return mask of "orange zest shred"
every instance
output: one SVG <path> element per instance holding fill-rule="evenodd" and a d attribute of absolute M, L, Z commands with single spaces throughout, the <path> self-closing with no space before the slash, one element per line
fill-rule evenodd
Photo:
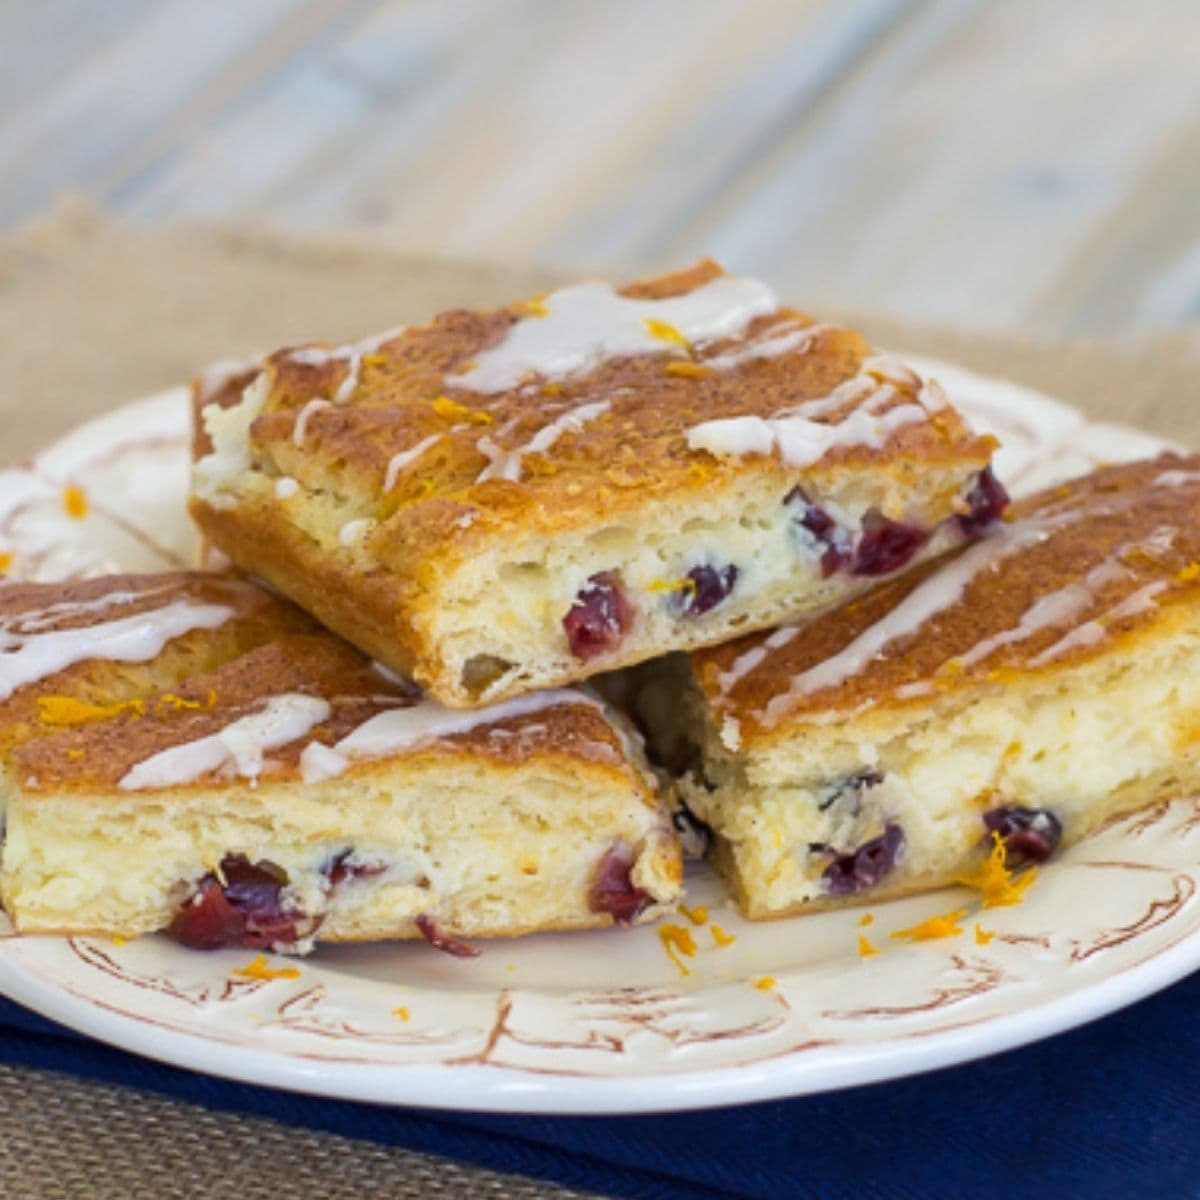
<path fill-rule="evenodd" d="M 1177 580 L 1184 583 L 1193 581 L 1200 577 L 1200 562 L 1190 562 L 1179 571 L 1177 575 Z"/>
<path fill-rule="evenodd" d="M 668 592 L 684 592 L 690 595 L 694 594 L 697 586 L 695 581 L 687 576 L 677 579 L 652 579 L 645 589 L 652 594 Z"/>
<path fill-rule="evenodd" d="M 670 376 L 685 378 L 705 378 L 711 374 L 711 369 L 700 364 L 690 361 L 672 361 L 665 364 L 665 373 Z"/>
<path fill-rule="evenodd" d="M 1033 865 L 1017 876 L 1006 866 L 1006 853 L 1004 842 L 997 831 L 992 833 L 993 847 L 973 873 L 959 878 L 957 882 L 979 892 L 981 907 L 985 909 L 1015 905 L 1023 902 L 1025 894 L 1036 878 L 1037 870 Z"/>
<path fill-rule="evenodd" d="M 961 935 L 964 931 L 958 923 L 967 915 L 967 908 L 960 908 L 945 914 L 935 916 L 906 929 L 893 931 L 890 937 L 916 942 L 942 939 Z"/>
<path fill-rule="evenodd" d="M 10 552 L 0 552 L 0 576 L 6 574 L 11 568 L 14 562 L 14 555 Z"/>
<path fill-rule="evenodd" d="M 548 397 L 555 397 L 563 394 L 564 390 L 563 385 L 553 382 L 546 382 L 541 387 L 541 394 Z"/>
<path fill-rule="evenodd" d="M 145 703 L 140 698 L 107 704 L 95 704 L 64 695 L 49 695 L 37 697 L 38 719 L 40 723 L 51 726 L 69 727 L 105 721 L 126 713 L 141 716 L 145 710 Z"/>
<path fill-rule="evenodd" d="M 477 425 L 490 425 L 494 422 L 492 415 L 488 412 L 471 408 L 444 395 L 438 395 L 431 404 L 437 415 L 448 420 L 463 421 Z"/>
<path fill-rule="evenodd" d="M 680 971 L 683 976 L 688 976 L 691 972 L 680 956 L 693 957 L 697 952 L 697 946 L 694 937 L 685 926 L 666 923 L 659 926 L 658 930 L 659 936 L 667 955 Z"/>
<path fill-rule="evenodd" d="M 682 904 L 678 905 L 678 911 L 690 921 L 693 925 L 702 926 L 708 922 L 708 910 L 706 906 L 698 905 L 690 909 Z"/>
<path fill-rule="evenodd" d="M 517 302 L 512 308 L 520 315 L 529 317 L 544 318 L 549 315 L 549 310 L 541 295 L 524 301 Z"/>
<path fill-rule="evenodd" d="M 265 954 L 259 954 L 250 963 L 243 967 L 234 969 L 232 973 L 236 976 L 253 980 L 270 981 L 281 979 L 295 979 L 300 977 L 300 969 L 295 967 L 273 968 L 268 966 Z"/>
<path fill-rule="evenodd" d="M 874 921 L 874 914 L 868 911 L 861 916 L 858 922 L 859 927 L 869 927 Z"/>
<path fill-rule="evenodd" d="M 691 343 L 676 327 L 665 321 L 655 318 L 646 318 L 644 324 L 647 331 L 653 338 L 679 346 L 690 353 L 692 349 Z"/>
<path fill-rule="evenodd" d="M 974 939 L 976 944 L 980 946 L 985 946 L 991 942 L 996 935 L 994 930 L 990 931 L 983 928 L 980 923 L 976 922 L 974 928 Z"/>
<path fill-rule="evenodd" d="M 85 490 L 75 485 L 67 485 L 62 492 L 62 502 L 64 510 L 69 517 L 79 520 L 85 518 L 89 511 L 89 503 Z"/>
<path fill-rule="evenodd" d="M 174 693 L 166 693 L 160 696 L 156 702 L 160 712 L 185 710 L 208 711 L 215 707 L 217 700 L 217 693 L 210 688 L 204 700 L 192 700 Z"/>
<path fill-rule="evenodd" d="M 372 367 L 381 367 L 387 364 L 387 357 L 380 353 L 373 353 L 362 356 L 361 362 L 363 366 Z"/>
<path fill-rule="evenodd" d="M 113 935 L 110 939 L 111 943 L 114 947 L 121 948 L 127 945 L 127 939 L 119 935 Z"/>
<path fill-rule="evenodd" d="M 729 933 L 720 925 L 714 922 L 709 927 L 714 943 L 718 946 L 723 948 L 733 944 L 737 940 L 735 935 Z"/>
<path fill-rule="evenodd" d="M 865 959 L 875 956 L 882 952 L 870 942 L 866 936 L 859 934 L 857 939 L 859 958 Z"/>
<path fill-rule="evenodd" d="M 404 1006 L 398 1006 L 392 1010 L 392 1015 L 397 1017 L 400 1021 L 408 1021 L 410 1018 L 410 1012 L 408 1008 Z"/>
<path fill-rule="evenodd" d="M 774 989 L 776 985 L 776 981 L 773 977 L 765 976 L 756 980 L 753 985 L 756 990 L 767 991 Z"/>

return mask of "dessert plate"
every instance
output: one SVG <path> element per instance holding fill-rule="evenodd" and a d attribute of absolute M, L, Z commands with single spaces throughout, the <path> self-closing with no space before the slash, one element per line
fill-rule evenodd
<path fill-rule="evenodd" d="M 972 901 L 967 893 L 946 892 L 878 905 L 867 928 L 860 908 L 756 925 L 740 920 L 705 867 L 689 871 L 687 909 L 646 928 L 491 942 L 477 960 L 454 959 L 419 944 L 323 947 L 309 960 L 272 962 L 276 972 L 239 974 L 254 956 L 248 952 L 193 953 L 157 935 L 123 944 L 99 937 L 19 938 L 0 928 L 0 992 L 56 1021 L 131 1051 L 230 1078 L 355 1100 L 506 1112 L 617 1113 L 676 1110 L 804 1094 L 915 1073 L 1013 1047 L 1082 1023 L 1140 998 L 1200 966 L 1200 796 L 1117 820 L 1043 869 L 1022 906 L 970 913 L 959 936 L 912 945 L 891 939 L 889 933 Z M 185 390 L 174 388 L 86 424 L 21 467 L 0 473 L 0 545 L 14 577 L 50 579 L 89 573 L 190 566 L 196 542 L 187 520 L 189 409 Z M 1134 430 L 1089 422 L 1074 409 L 1026 389 L 942 363 L 908 359 L 940 380 L 967 415 L 1003 440 L 997 471 L 1015 492 L 1028 491 L 1108 461 L 1152 455 L 1167 443 Z M 867 935 L 879 954 L 860 957 L 859 935 Z"/>

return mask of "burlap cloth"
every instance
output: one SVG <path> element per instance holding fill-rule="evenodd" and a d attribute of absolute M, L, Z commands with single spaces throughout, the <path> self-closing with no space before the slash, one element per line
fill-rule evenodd
<path fill-rule="evenodd" d="M 546 271 L 402 257 L 357 238 L 296 238 L 258 232 L 194 229 L 136 235 L 101 222 L 84 206 L 69 204 L 0 242 L 0 355 L 6 379 L 0 402 L 4 462 L 14 461 L 87 416 L 188 377 L 206 363 L 307 340 L 351 338 L 453 306 L 500 303 L 557 281 Z M 151 1093 L 0 1065 L 0 1193 L 6 1200 L 65 1196 L 120 1200 L 136 1196 L 281 1200 L 322 1195 L 413 1197 L 570 1197 L 584 1194 L 398 1149 L 292 1127 L 269 1119 L 213 1111 Z M 1033 338 L 986 336 L 929 328 L 862 314 L 836 314 L 855 322 L 882 345 L 941 356 L 1042 388 L 1106 419 L 1136 424 L 1193 443 L 1200 440 L 1197 415 L 1200 368 L 1186 334 L 1126 345 L 1044 344 Z"/>

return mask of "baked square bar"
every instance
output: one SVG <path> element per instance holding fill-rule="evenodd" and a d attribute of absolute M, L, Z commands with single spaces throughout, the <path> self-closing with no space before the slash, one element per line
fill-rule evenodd
<path fill-rule="evenodd" d="M 872 350 L 859 335 L 781 306 L 765 285 L 706 264 L 623 288 L 588 282 L 493 312 L 449 311 L 425 325 L 345 346 L 280 351 L 247 389 L 242 375 L 208 381 L 191 510 L 206 537 L 244 569 L 261 576 L 337 632 L 452 707 L 473 706 L 812 614 L 978 531 L 997 515 L 1006 499 L 988 470 L 992 440 L 974 435 L 937 387 Z"/>
<path fill-rule="evenodd" d="M 101 932 L 125 937 L 165 929 L 197 949 L 241 945 L 304 953 L 315 941 L 424 937 L 445 949 L 461 949 L 453 939 L 627 923 L 678 895 L 681 871 L 677 843 L 637 744 L 598 699 L 579 690 L 550 691 L 474 712 L 447 711 L 324 630 L 291 628 L 285 615 L 266 641 L 181 678 L 178 650 L 142 661 L 136 670 L 161 684 L 130 697 L 121 663 L 93 661 L 85 677 L 62 673 L 34 708 L 50 719 L 9 745 L 7 841 L 0 881 L 6 910 L 20 933 Z M 42 617 L 26 612 L 25 629 L 73 603 L 74 636 L 102 641 L 114 597 L 132 589 L 128 578 L 113 582 L 107 608 L 99 596 L 56 604 L 53 587 L 42 587 Z M 139 617 L 147 643 L 171 616 L 173 590 L 227 586 L 200 576 L 162 586 Z"/>
<path fill-rule="evenodd" d="M 1112 814 L 1200 788 L 1200 455 L 1111 467 L 1017 503 L 1007 524 L 956 556 L 924 566 L 801 628 L 792 626 L 674 661 L 675 675 L 644 684 L 639 699 L 660 740 L 681 760 L 689 745 L 700 747 L 699 770 L 683 783 L 687 804 L 713 830 L 716 859 L 749 917 L 773 917 L 847 898 L 863 901 L 940 886 L 975 874 L 999 838 L 1009 865 L 1050 855 L 1058 845 L 1078 839 Z"/>

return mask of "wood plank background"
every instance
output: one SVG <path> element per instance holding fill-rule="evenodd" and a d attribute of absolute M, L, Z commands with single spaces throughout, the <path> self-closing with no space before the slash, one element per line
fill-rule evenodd
<path fill-rule="evenodd" d="M 878 310 L 973 328 L 1121 336 L 1183 325 L 1200 317 L 1200 0 L 684 0 L 0 0 L 0 226 L 12 226 L 47 208 L 63 190 L 82 190 L 107 211 L 139 223 L 197 216 L 309 227 L 370 226 L 391 245 L 424 253 L 625 271 L 682 263 L 705 253 L 767 277 L 796 302 Z"/>

